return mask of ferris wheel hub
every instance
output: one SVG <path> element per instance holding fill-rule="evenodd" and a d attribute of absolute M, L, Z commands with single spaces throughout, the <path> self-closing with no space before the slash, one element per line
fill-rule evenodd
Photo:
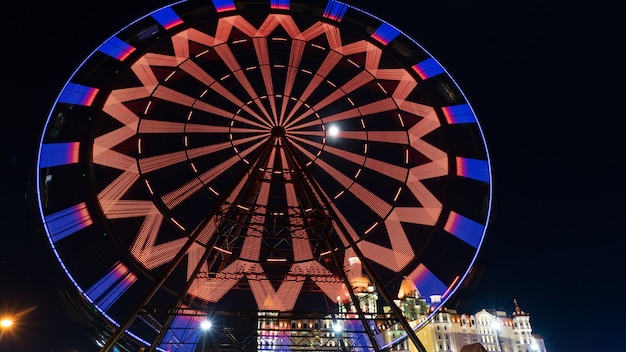
<path fill-rule="evenodd" d="M 281 126 L 274 126 L 271 131 L 271 135 L 274 137 L 284 137 L 286 133 L 285 128 Z"/>

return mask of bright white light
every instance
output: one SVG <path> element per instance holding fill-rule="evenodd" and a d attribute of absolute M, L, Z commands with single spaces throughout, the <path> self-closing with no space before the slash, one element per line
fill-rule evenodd
<path fill-rule="evenodd" d="M 491 325 L 492 329 L 497 330 L 495 331 L 499 331 L 501 328 L 501 322 L 500 324 L 499 320 L 494 320 Z"/>
<path fill-rule="evenodd" d="M 531 350 L 536 351 L 540 350 L 539 349 L 539 347 L 537 343 L 535 342 L 533 342 L 530 347 L 531 347 Z"/>
<path fill-rule="evenodd" d="M 329 127 L 328 132 L 329 136 L 334 137 L 336 137 L 339 133 L 339 129 L 338 127 L 333 125 Z"/>
<path fill-rule="evenodd" d="M 13 324 L 12 320 L 8 319 L 4 319 L 0 320 L 0 326 L 4 328 L 9 327 Z"/>
<path fill-rule="evenodd" d="M 339 324 L 337 323 L 332 326 L 334 332 L 337 333 L 343 332 L 342 331 L 342 326 Z"/>
<path fill-rule="evenodd" d="M 202 330 L 209 330 L 212 326 L 211 322 L 207 320 L 203 320 L 200 325 Z"/>

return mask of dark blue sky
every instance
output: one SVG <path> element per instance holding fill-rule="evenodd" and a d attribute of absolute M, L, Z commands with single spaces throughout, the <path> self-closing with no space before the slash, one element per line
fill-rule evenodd
<path fill-rule="evenodd" d="M 624 89 L 618 75 L 623 69 L 624 56 L 621 49 L 625 8 L 618 1 L 530 1 L 514 3 L 491 1 L 384 1 L 349 2 L 391 23 L 424 46 L 447 69 L 467 95 L 476 112 L 487 139 L 493 165 L 494 197 L 492 216 L 484 246 L 467 289 L 456 296 L 459 311 L 473 313 L 482 308 L 496 308 L 511 312 L 514 298 L 530 316 L 535 332 L 543 336 L 549 352 L 616 350 L 625 310 L 620 300 L 624 292 L 621 282 L 626 275 L 626 243 L 622 217 L 626 181 L 623 95 Z M 33 201 L 26 196 L 42 124 L 62 84 L 87 54 L 122 26 L 168 2 L 146 1 L 114 1 L 92 3 L 71 1 L 38 7 L 32 3 L 14 3 L 11 11 L 4 11 L 3 129 L 3 169 L 2 214 L 6 226 L 0 238 L 0 313 L 10 308 L 28 311 L 19 327 L 20 340 L 37 345 L 27 350 L 69 351 L 85 343 L 81 326 L 70 323 L 57 299 L 57 288 L 62 279 L 42 234 L 33 232 L 30 207 Z M 23 352 L 6 345 L 7 339 L 0 342 L 1 351 Z"/>

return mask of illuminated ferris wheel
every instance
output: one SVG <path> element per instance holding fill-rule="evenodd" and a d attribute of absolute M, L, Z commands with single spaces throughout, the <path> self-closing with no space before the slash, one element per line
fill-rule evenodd
<path fill-rule="evenodd" d="M 103 352 L 127 340 L 153 351 L 201 351 L 212 345 L 224 350 L 327 350 L 381 351 L 407 339 L 419 345 L 415 332 L 457 291 L 471 268 L 481 246 L 489 216 L 491 193 L 489 156 L 480 126 L 466 97 L 444 68 L 422 47 L 391 24 L 340 1 L 267 0 L 263 1 L 187 0 L 155 10 L 115 33 L 86 58 L 61 89 L 45 124 L 39 149 L 37 183 L 40 214 L 52 249 L 80 295 L 110 328 Z M 397 301 L 410 296 L 428 308 L 411 317 Z M 216 330 L 208 336 L 197 328 L 208 318 Z"/>

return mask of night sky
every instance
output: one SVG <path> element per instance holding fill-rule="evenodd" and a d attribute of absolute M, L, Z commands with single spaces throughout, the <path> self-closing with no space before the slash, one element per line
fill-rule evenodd
<path fill-rule="evenodd" d="M 626 277 L 626 235 L 623 224 L 626 173 L 624 128 L 626 116 L 623 106 L 624 90 L 619 77 L 624 65 L 623 42 L 625 5 L 617 1 L 529 1 L 512 3 L 499 1 L 347 1 L 392 24 L 422 45 L 444 66 L 466 94 L 479 119 L 489 147 L 492 164 L 494 192 L 492 216 L 482 250 L 466 289 L 458 293 L 450 306 L 470 315 L 483 308 L 512 311 L 514 298 L 530 316 L 534 331 L 545 339 L 547 352 L 620 351 L 624 313 L 622 280 Z M 23 312 L 13 331 L 0 340 L 0 352 L 52 351 L 98 351 L 85 336 L 85 328 L 72 320 L 58 297 L 63 277 L 43 234 L 34 230 L 35 199 L 26 194 L 32 180 L 40 131 L 59 89 L 77 66 L 94 49 L 122 26 L 169 2 L 116 0 L 103 2 L 63 2 L 41 6 L 28 2 L 13 3 L 10 10 L 2 11 L 4 60 L 2 78 L 3 132 L 2 215 L 5 225 L 0 238 L 0 314 Z"/>

